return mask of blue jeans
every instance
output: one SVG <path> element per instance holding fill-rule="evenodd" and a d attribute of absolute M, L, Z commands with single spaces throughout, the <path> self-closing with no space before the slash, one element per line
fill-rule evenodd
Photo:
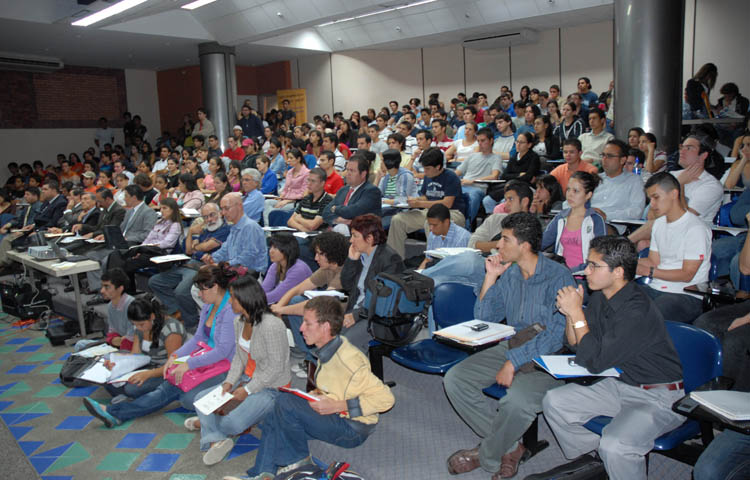
<path fill-rule="evenodd" d="M 202 451 L 208 450 L 211 444 L 242 433 L 248 428 L 262 421 L 274 406 L 275 397 L 281 392 L 271 389 L 265 389 L 248 396 L 243 402 L 225 416 L 214 414 L 207 415 L 197 412 L 200 420 L 201 430 L 200 447 Z M 215 387 L 211 387 L 196 394 L 196 399 L 199 399 Z M 244 374 L 233 388 L 239 384 L 247 382 L 251 379 Z"/>
<path fill-rule="evenodd" d="M 485 195 L 485 191 L 483 189 L 469 185 L 463 185 L 462 188 L 463 193 L 467 194 L 469 198 L 468 197 L 467 214 L 468 212 L 467 224 L 477 217 L 482 200 Z M 491 214 L 492 212 L 488 210 L 487 215 Z"/>
<path fill-rule="evenodd" d="M 425 269 L 422 273 L 434 280 L 435 287 L 441 283 L 448 282 L 457 282 L 472 286 L 475 294 L 478 298 L 484 278 L 485 272 L 485 258 L 475 253 L 464 253 L 458 255 L 446 257 L 435 265 Z M 428 314 L 430 334 L 437 329 L 433 315 L 432 306 L 430 306 Z"/>
<path fill-rule="evenodd" d="M 127 383 L 123 386 L 117 387 L 111 384 L 105 384 L 105 388 L 112 397 L 123 394 L 130 398 L 138 398 L 157 389 L 164 380 L 160 377 L 155 378 L 151 378 L 145 381 L 141 386 L 131 383 Z"/>
<path fill-rule="evenodd" d="M 487 195 L 485 195 L 482 201 L 485 211 L 487 215 L 491 215 L 492 214 L 494 209 L 500 202 L 494 200 L 491 196 Z"/>
<path fill-rule="evenodd" d="M 750 435 L 746 435 L 730 430 L 726 430 L 721 434 L 717 436 L 702 453 L 694 467 L 693 475 L 695 480 L 750 480 Z"/>
<path fill-rule="evenodd" d="M 287 315 L 287 319 L 289 323 L 289 327 L 292 333 L 295 344 L 295 347 L 305 353 L 306 360 L 313 361 L 314 357 L 312 356 L 310 347 L 308 347 L 300 330 L 303 320 L 302 316 L 294 315 Z M 302 296 L 295 296 L 290 301 L 290 305 L 306 302 L 308 299 Z"/>
<path fill-rule="evenodd" d="M 149 287 L 164 305 L 167 313 L 172 314 L 179 310 L 186 330 L 193 332 L 197 326 L 199 321 L 199 310 L 197 305 L 191 294 L 191 288 L 193 283 L 193 279 L 198 271 L 185 267 L 179 267 L 160 273 L 149 278 L 148 283 Z"/>
<path fill-rule="evenodd" d="M 309 455 L 308 440 L 315 439 L 346 448 L 353 448 L 363 443 L 376 426 L 375 424 L 365 424 L 341 417 L 337 414 L 321 415 L 313 411 L 306 400 L 291 394 L 279 394 L 274 407 L 260 425 L 262 434 L 255 464 L 247 473 L 252 477 L 265 472 L 275 474 L 278 468 L 301 460 Z"/>
<path fill-rule="evenodd" d="M 750 210 L 750 189 L 746 189 L 737 199 L 735 203 L 730 210 L 730 218 L 732 223 L 737 226 L 742 227 L 747 224 L 745 217 Z"/>
<path fill-rule="evenodd" d="M 697 317 L 703 313 L 702 308 L 702 300 L 689 295 L 660 291 L 645 285 L 644 289 L 653 300 L 665 320 L 687 323 L 692 323 Z"/>
<path fill-rule="evenodd" d="M 746 234 L 734 236 L 729 235 L 716 239 L 712 243 L 712 251 L 715 261 L 717 275 L 722 276 L 729 275 L 735 287 L 739 289 L 739 254 L 746 238 Z"/>
<path fill-rule="evenodd" d="M 157 388 L 150 392 L 129 402 L 121 402 L 107 407 L 108 413 L 123 422 L 136 418 L 144 416 L 157 411 L 168 405 L 174 401 L 179 399 L 182 407 L 188 410 L 194 410 L 193 404 L 197 394 L 208 388 L 215 386 L 223 382 L 226 377 L 226 372 L 205 381 L 188 392 L 184 392 L 164 379 Z"/>

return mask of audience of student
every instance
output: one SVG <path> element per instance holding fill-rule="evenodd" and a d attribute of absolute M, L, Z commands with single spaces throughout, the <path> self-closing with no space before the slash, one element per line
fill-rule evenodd
<path fill-rule="evenodd" d="M 429 228 L 426 247 L 427 251 L 442 248 L 467 247 L 471 235 L 469 231 L 450 221 L 450 210 L 445 205 L 437 203 L 431 206 L 427 211 L 426 217 Z M 435 261 L 432 257 L 426 256 L 419 266 L 420 270 L 425 268 Z"/>
<path fill-rule="evenodd" d="M 605 130 L 606 124 L 605 113 L 598 108 L 593 108 L 587 115 L 588 120 L 591 128 L 591 132 L 582 133 L 578 138 L 582 146 L 582 151 L 581 158 L 585 161 L 591 163 L 598 164 L 600 160 L 604 145 L 616 137 Z"/>
<path fill-rule="evenodd" d="M 268 226 L 270 213 L 274 210 L 288 211 L 295 209 L 295 203 L 302 198 L 307 190 L 307 180 L 309 171 L 304 160 L 302 152 L 298 149 L 292 149 L 287 152 L 286 157 L 287 166 L 285 183 L 279 194 L 279 199 L 271 198 L 265 200 L 263 215 L 264 224 Z"/>
<path fill-rule="evenodd" d="M 326 225 L 323 219 L 323 213 L 328 204 L 334 199 L 325 191 L 326 175 L 324 170 L 316 167 L 311 170 L 307 178 L 307 193 L 296 205 L 295 211 L 288 221 L 287 225 L 300 231 L 305 232 L 312 232 L 324 228 Z"/>
<path fill-rule="evenodd" d="M 501 156 L 492 152 L 493 144 L 493 138 L 491 130 L 485 127 L 480 130 L 477 134 L 478 151 L 469 155 L 458 167 L 455 172 L 461 178 L 462 192 L 468 195 L 467 213 L 470 218 L 475 218 L 479 211 L 483 198 L 487 191 L 487 184 L 477 183 L 476 180 L 497 180 L 502 170 L 502 161 Z"/>
<path fill-rule="evenodd" d="M 529 210 L 531 213 L 540 214 L 548 214 L 554 210 L 561 210 L 564 198 L 564 194 L 560 185 L 555 177 L 551 175 L 541 175 L 537 180 L 535 185 L 536 189 L 534 192 L 532 201 Z"/>
<path fill-rule="evenodd" d="M 293 287 L 309 277 L 312 272 L 306 263 L 299 258 L 299 246 L 295 237 L 289 234 L 276 234 L 270 238 L 268 250 L 271 263 L 262 282 L 262 287 L 269 304 L 275 303 Z"/>
<path fill-rule="evenodd" d="M 601 157 L 601 162 L 603 173 L 599 174 L 600 182 L 590 200 L 591 206 L 605 219 L 640 219 L 645 205 L 645 198 L 642 179 L 633 173 L 624 171 L 624 165 L 627 159 L 628 152 L 627 145 L 619 140 L 611 140 L 605 144 Z"/>
<path fill-rule="evenodd" d="M 380 190 L 374 185 L 368 182 L 369 162 L 365 156 L 365 152 L 358 152 L 350 157 L 346 164 L 345 174 L 346 178 L 346 186 L 340 189 L 334 198 L 325 208 L 323 215 L 323 219 L 326 224 L 342 229 L 348 234 L 350 224 L 355 217 L 369 213 L 380 216 L 382 203 Z"/>

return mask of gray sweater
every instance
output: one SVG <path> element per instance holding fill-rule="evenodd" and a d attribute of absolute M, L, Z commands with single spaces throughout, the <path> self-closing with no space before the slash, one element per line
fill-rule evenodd
<path fill-rule="evenodd" d="M 254 326 L 250 346 L 250 354 L 256 363 L 256 367 L 252 377 L 246 387 L 249 393 L 255 393 L 266 388 L 275 388 L 286 385 L 291 381 L 289 358 L 289 347 L 285 325 L 282 320 L 270 313 L 265 313 L 260 323 Z M 238 345 L 245 324 L 239 315 L 234 319 L 235 335 L 237 343 L 229 372 L 225 381 L 233 385 L 240 379 L 245 370 L 249 354 Z"/>

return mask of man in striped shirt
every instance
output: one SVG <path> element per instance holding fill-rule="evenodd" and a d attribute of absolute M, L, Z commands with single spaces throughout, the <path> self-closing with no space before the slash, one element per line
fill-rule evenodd
<path fill-rule="evenodd" d="M 319 229 L 325 224 L 322 215 L 326 206 L 332 201 L 333 197 L 325 192 L 325 185 L 327 176 L 325 171 L 321 168 L 315 168 L 310 171 L 307 180 L 308 190 L 310 193 L 302 198 L 297 204 L 295 211 L 288 221 L 288 226 L 304 232 L 311 232 Z"/>

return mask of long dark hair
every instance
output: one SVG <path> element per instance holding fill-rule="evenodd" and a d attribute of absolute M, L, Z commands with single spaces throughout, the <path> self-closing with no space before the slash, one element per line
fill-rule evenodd
<path fill-rule="evenodd" d="M 287 272 L 296 262 L 299 257 L 299 244 L 293 236 L 288 234 L 278 234 L 272 236 L 269 241 L 269 248 L 274 247 L 283 255 L 286 260 L 286 267 L 282 270 L 281 265 L 278 266 L 277 271 L 277 282 L 283 281 Z"/>
<path fill-rule="evenodd" d="M 548 174 L 542 176 L 537 179 L 536 184 L 537 188 L 543 188 L 549 193 L 550 197 L 548 202 L 544 207 L 544 213 L 548 213 L 554 204 L 563 200 L 563 196 L 561 187 L 558 181 L 554 176 Z"/>
<path fill-rule="evenodd" d="M 239 303 L 245 312 L 242 316 L 242 320 L 253 325 L 261 324 L 263 313 L 271 313 L 267 301 L 266 295 L 258 281 L 251 275 L 244 275 L 233 281 L 230 286 L 230 293 Z"/>
<path fill-rule="evenodd" d="M 209 288 L 216 284 L 223 290 L 227 290 L 230 284 L 237 276 L 237 272 L 233 270 L 227 262 L 221 262 L 216 265 L 205 265 L 200 268 L 193 279 L 193 284 L 200 287 L 201 286 Z"/>
<path fill-rule="evenodd" d="M 168 220 L 172 222 L 177 222 L 177 223 L 181 222 L 180 210 L 175 199 L 170 197 L 166 197 L 160 201 L 160 205 L 165 205 L 171 209 L 171 214 L 169 218 L 165 218 L 164 220 Z"/>
<path fill-rule="evenodd" d="M 152 340 L 152 346 L 157 347 L 160 332 L 164 325 L 165 321 L 164 311 L 159 300 L 149 293 L 145 293 L 135 298 L 128 307 L 127 312 L 128 319 L 132 322 L 143 321 L 147 321 L 151 319 L 151 315 L 155 315 L 152 324 L 151 334 Z"/>

